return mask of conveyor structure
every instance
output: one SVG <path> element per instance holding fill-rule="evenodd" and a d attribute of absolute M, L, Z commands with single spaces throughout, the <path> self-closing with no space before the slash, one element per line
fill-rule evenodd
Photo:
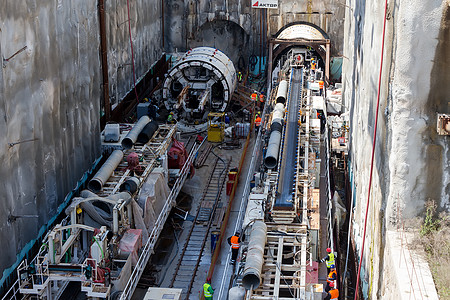
<path fill-rule="evenodd" d="M 311 71 L 307 63 L 310 57 L 304 57 L 301 51 L 292 51 L 287 55 L 284 66 L 278 75 L 277 91 L 267 104 L 273 111 L 267 115 L 266 143 L 263 147 L 263 168 L 256 167 L 255 170 L 266 170 L 255 175 L 260 179 L 260 184 L 252 189 L 249 195 L 245 216 L 242 221 L 242 228 L 246 237 L 242 247 L 242 267 L 238 267 L 234 283 L 235 289 L 230 290 L 229 299 L 237 299 L 232 296 L 240 288 L 245 287 L 245 299 L 284 299 L 322 299 L 323 286 L 319 281 L 318 273 L 319 267 L 317 262 L 320 258 L 318 248 L 320 231 L 327 232 L 329 246 L 333 249 L 331 215 L 331 201 L 329 183 L 327 129 L 325 125 L 326 115 L 323 95 L 320 90 L 313 88 L 324 74 Z M 322 211 L 327 211 L 328 224 L 327 228 L 320 229 L 320 194 L 326 198 L 327 208 Z M 321 151 L 325 151 L 325 162 L 321 162 Z M 319 183 L 322 179 L 326 189 L 319 189 Z"/>

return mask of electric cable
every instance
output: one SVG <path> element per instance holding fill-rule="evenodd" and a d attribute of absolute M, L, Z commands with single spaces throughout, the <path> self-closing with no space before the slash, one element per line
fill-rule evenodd
<path fill-rule="evenodd" d="M 377 99 L 374 129 L 373 140 L 373 145 L 372 150 L 370 171 L 368 191 L 366 207 L 363 235 L 363 237 L 360 258 L 358 269 L 354 300 L 358 299 L 358 289 L 360 279 L 360 275 L 363 257 L 365 240 L 366 234 L 367 223 L 370 200 L 370 195 L 372 182 L 374 161 L 375 150 L 377 134 L 377 127 L 379 111 L 380 96 L 381 90 L 381 78 L 383 67 L 383 63 L 384 47 L 386 27 L 387 13 L 387 5 L 388 1 L 385 0 L 384 18 L 383 25 L 383 29 L 381 47 L 381 53 L 378 83 Z"/>
<path fill-rule="evenodd" d="M 281 276 L 283 279 L 283 280 L 288 287 L 289 291 L 292 296 L 292 297 L 296 298 L 294 294 L 293 294 L 291 290 L 291 286 L 286 280 L 283 273 L 282 272 L 280 267 L 276 261 L 275 264 L 279 271 Z M 269 251 L 267 252 L 269 252 L 271 256 L 274 260 L 275 262 L 275 258 L 272 253 L 272 250 L 269 246 Z"/>

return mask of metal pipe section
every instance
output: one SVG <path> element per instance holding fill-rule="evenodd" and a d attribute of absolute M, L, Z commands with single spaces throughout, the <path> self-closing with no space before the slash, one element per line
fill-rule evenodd
<path fill-rule="evenodd" d="M 131 194 L 134 194 L 138 189 L 140 185 L 140 180 L 136 177 L 130 177 L 123 183 L 122 183 L 119 190 L 120 192 L 127 191 Z"/>
<path fill-rule="evenodd" d="M 101 191 L 104 183 L 108 180 L 112 173 L 117 167 L 120 163 L 123 158 L 123 152 L 120 150 L 115 150 L 105 162 L 100 169 L 90 181 L 88 184 L 88 188 L 93 192 L 97 192 Z"/>
<path fill-rule="evenodd" d="M 145 126 L 139 134 L 137 140 L 138 143 L 145 144 L 153 137 L 154 133 L 158 130 L 159 126 L 157 121 L 153 120 L 146 125 Z"/>
<path fill-rule="evenodd" d="M 257 220 L 253 224 L 248 246 L 247 258 L 244 270 L 242 281 L 242 285 L 247 289 L 255 289 L 259 287 L 261 280 L 261 273 L 264 260 L 264 249 L 266 242 L 267 236 L 267 227 L 265 223 L 261 220 Z"/>
<path fill-rule="evenodd" d="M 288 81 L 284 80 L 282 80 L 279 84 L 276 97 L 276 103 L 281 103 L 285 105 L 288 92 Z"/>
<path fill-rule="evenodd" d="M 271 131 L 268 145 L 266 155 L 264 159 L 264 163 L 267 168 L 272 169 L 276 167 L 278 162 L 278 156 L 281 140 L 282 124 L 284 116 L 284 105 L 281 103 L 277 103 L 273 112 L 272 115 Z"/>
<path fill-rule="evenodd" d="M 138 136 L 146 125 L 150 122 L 150 118 L 147 116 L 142 116 L 139 120 L 133 127 L 127 135 L 122 141 L 122 147 L 125 149 L 131 149 L 136 141 L 137 141 Z"/>
<path fill-rule="evenodd" d="M 281 132 L 279 131 L 273 131 L 270 136 L 265 159 L 264 158 L 264 163 L 267 168 L 272 169 L 276 167 L 278 162 L 278 155 L 281 139 Z"/>

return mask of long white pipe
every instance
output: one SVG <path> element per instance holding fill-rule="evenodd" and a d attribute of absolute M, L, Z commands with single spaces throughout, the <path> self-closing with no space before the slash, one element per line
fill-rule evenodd
<path fill-rule="evenodd" d="M 267 227 L 265 223 L 260 220 L 256 220 L 252 226 L 252 230 L 250 236 L 245 266 L 242 281 L 243 286 L 247 289 L 256 289 L 260 285 L 261 279 L 261 274 L 262 268 L 264 261 L 264 249 L 267 239 Z"/>
<path fill-rule="evenodd" d="M 282 104 L 286 103 L 287 96 L 288 92 L 288 81 L 284 80 L 282 80 L 279 84 L 276 97 L 276 102 L 278 103 L 282 103 Z"/>

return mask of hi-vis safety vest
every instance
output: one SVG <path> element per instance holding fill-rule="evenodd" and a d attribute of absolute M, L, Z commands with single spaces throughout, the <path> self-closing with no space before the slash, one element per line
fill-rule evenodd
<path fill-rule="evenodd" d="M 334 270 L 330 272 L 327 278 L 327 282 L 330 283 L 335 280 L 333 279 L 331 278 L 333 278 L 333 274 L 335 274 L 337 279 L 337 273 L 336 270 Z"/>
<path fill-rule="evenodd" d="M 333 266 L 335 263 L 335 259 L 334 252 L 333 254 L 332 252 L 328 254 L 329 258 L 329 260 L 326 260 L 327 269 L 328 268 L 330 268 L 332 264 Z"/>
<path fill-rule="evenodd" d="M 339 295 L 339 293 L 338 289 L 333 289 L 329 291 L 330 296 L 331 294 L 331 299 L 338 299 Z"/>
<path fill-rule="evenodd" d="M 239 241 L 238 243 L 239 237 L 235 236 L 232 236 L 230 241 L 231 243 L 231 247 L 234 249 L 239 249 Z"/>
<path fill-rule="evenodd" d="M 258 115 L 255 119 L 255 126 L 259 127 L 261 124 L 261 119 Z"/>
<path fill-rule="evenodd" d="M 204 283 L 203 287 L 204 291 L 204 296 L 207 297 L 212 297 L 212 295 L 209 291 L 209 288 L 212 286 L 208 283 Z"/>

